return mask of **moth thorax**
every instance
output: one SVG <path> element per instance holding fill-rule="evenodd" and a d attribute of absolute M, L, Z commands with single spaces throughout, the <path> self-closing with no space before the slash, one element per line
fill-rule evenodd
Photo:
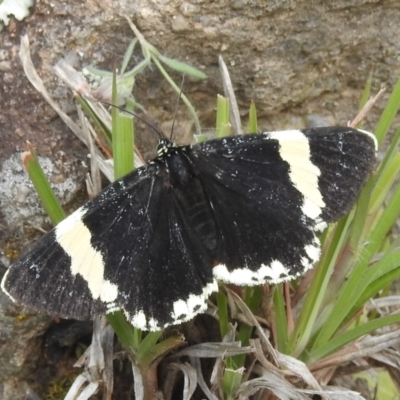
<path fill-rule="evenodd" d="M 170 151 L 165 158 L 166 163 L 167 163 L 170 175 L 170 182 L 173 187 L 183 187 L 188 185 L 193 178 L 195 174 L 194 166 L 185 155 L 181 151 L 177 150 L 178 151 Z"/>

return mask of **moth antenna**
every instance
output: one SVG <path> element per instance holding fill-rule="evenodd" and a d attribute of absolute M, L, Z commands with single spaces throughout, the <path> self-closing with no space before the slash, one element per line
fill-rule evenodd
<path fill-rule="evenodd" d="M 134 112 L 129 111 L 120 106 L 110 103 L 103 101 L 98 101 L 105 105 L 119 109 L 119 110 L 124 112 L 133 116 L 155 131 L 159 137 L 161 139 L 165 138 L 165 136 L 161 131 Z"/>
<path fill-rule="evenodd" d="M 183 74 L 178 98 L 176 103 L 175 108 L 174 114 L 173 121 L 171 129 L 170 136 L 169 140 L 172 140 L 172 136 L 177 115 L 179 108 L 180 101 L 183 91 L 184 81 L 185 75 Z"/>

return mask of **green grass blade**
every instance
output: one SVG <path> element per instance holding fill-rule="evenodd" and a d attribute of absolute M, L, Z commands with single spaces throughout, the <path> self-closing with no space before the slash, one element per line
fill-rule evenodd
<path fill-rule="evenodd" d="M 84 98 L 77 96 L 77 102 L 81 105 L 82 109 L 91 120 L 97 126 L 99 135 L 98 140 L 102 142 L 100 144 L 102 148 L 105 148 L 111 151 L 112 145 L 111 131 L 104 121 L 100 119 L 96 113 L 94 112 L 92 108 Z"/>
<path fill-rule="evenodd" d="M 366 335 L 386 326 L 400 322 L 400 314 L 396 314 L 378 318 L 364 323 L 334 338 L 321 347 L 315 349 L 311 352 L 307 358 L 307 363 L 311 363 L 315 361 L 323 358 L 342 348 L 346 345 L 356 340 L 362 336 Z"/>
<path fill-rule="evenodd" d="M 217 98 L 217 102 L 216 125 L 216 137 L 220 138 L 223 137 L 231 135 L 231 126 L 229 121 L 229 117 L 230 109 L 229 99 L 226 98 L 218 94 Z"/>
<path fill-rule="evenodd" d="M 116 179 L 120 178 L 133 170 L 134 166 L 134 141 L 133 120 L 133 116 L 122 113 L 118 110 L 115 117 L 118 118 L 116 132 L 113 131 L 113 144 L 114 166 L 114 175 Z"/>
<path fill-rule="evenodd" d="M 274 311 L 274 318 L 276 325 L 277 348 L 280 352 L 288 355 L 290 351 L 289 346 L 289 340 L 288 333 L 287 318 L 284 298 L 283 295 L 282 284 L 275 286 L 273 295 Z"/>
<path fill-rule="evenodd" d="M 326 298 L 328 287 L 334 266 L 346 239 L 346 235 L 343 233 L 347 231 L 350 222 L 350 218 L 344 217 L 337 224 L 329 240 L 325 239 L 321 258 L 319 263 L 316 268 L 314 276 L 309 289 L 307 293 L 292 335 L 290 339 L 290 343 L 291 353 L 296 356 L 300 355 L 309 342 L 313 332 L 315 322 L 317 319 L 319 310 Z"/>
<path fill-rule="evenodd" d="M 374 214 L 382 207 L 384 200 L 389 192 L 390 189 L 397 177 L 399 172 L 398 170 L 400 161 L 398 150 L 398 145 L 400 142 L 400 128 L 396 133 L 393 141 L 389 147 L 388 151 L 378 171 L 378 173 L 375 179 L 374 190 L 372 191 L 370 213 Z"/>
<path fill-rule="evenodd" d="M 369 267 L 369 268 L 374 275 L 373 279 L 366 288 L 355 304 L 353 309 L 350 314 L 353 314 L 368 301 L 393 282 L 400 277 L 400 249 L 399 251 L 395 251 L 388 254 L 377 263 Z"/>
<path fill-rule="evenodd" d="M 366 84 L 359 103 L 359 109 L 360 111 L 367 102 L 370 97 L 372 82 L 373 73 L 372 75 L 371 71 L 368 76 Z"/>
<path fill-rule="evenodd" d="M 263 292 L 261 286 L 254 287 L 244 287 L 245 294 L 244 299 L 245 303 L 249 308 L 254 315 L 259 308 L 263 297 Z M 245 324 L 241 324 L 237 337 L 243 346 L 247 346 L 253 330 L 252 326 Z M 232 357 L 234 364 L 236 368 L 240 368 L 244 366 L 246 355 L 237 355 Z"/>
<path fill-rule="evenodd" d="M 354 216 L 350 230 L 349 239 L 349 249 L 355 254 L 358 250 L 359 245 L 362 235 L 365 230 L 366 221 L 370 212 L 370 202 L 371 194 L 374 188 L 375 183 L 375 179 L 372 177 L 370 177 L 367 182 L 357 202 L 355 209 Z"/>
<path fill-rule="evenodd" d="M 53 224 L 56 225 L 63 220 L 66 216 L 53 191 L 40 165 L 33 148 L 29 145 L 29 151 L 23 154 L 23 160 L 24 166 L 40 198 L 44 208 L 45 209 Z"/>
<path fill-rule="evenodd" d="M 193 77 L 200 79 L 206 79 L 207 75 L 201 71 L 185 63 L 158 54 L 158 58 L 165 64 L 174 70 Z"/>
<path fill-rule="evenodd" d="M 110 77 L 112 76 L 112 72 L 98 69 L 98 68 L 91 66 L 87 66 L 83 69 L 90 75 L 91 75 L 99 77 Z"/>
<path fill-rule="evenodd" d="M 149 353 L 153 349 L 157 342 L 160 338 L 163 332 L 162 329 L 161 331 L 153 332 L 149 332 L 145 337 L 140 344 L 140 346 L 136 354 L 136 357 L 138 360 L 139 363 L 141 359 L 145 358 L 147 353 Z"/>
<path fill-rule="evenodd" d="M 158 343 L 156 343 L 160 337 L 163 331 L 157 332 L 150 332 L 143 341 L 141 345 L 140 350 L 136 358 L 138 364 L 141 370 L 144 371 L 158 359 L 162 358 L 165 355 L 183 344 L 183 340 L 182 335 L 177 335 L 171 336 L 163 340 Z M 145 342 L 148 337 L 149 342 L 148 344 Z"/>
<path fill-rule="evenodd" d="M 217 303 L 218 309 L 219 323 L 221 335 L 222 339 L 228 332 L 229 328 L 229 326 L 228 305 L 226 295 L 220 291 L 216 293 Z"/>
<path fill-rule="evenodd" d="M 222 381 L 222 388 L 225 395 L 224 399 L 229 400 L 236 398 L 236 394 L 240 386 L 242 379 L 243 375 L 243 371 L 239 369 L 239 370 L 233 365 L 228 361 L 232 358 L 229 358 L 226 363 L 223 380 Z"/>
<path fill-rule="evenodd" d="M 253 100 L 252 100 L 250 105 L 249 114 L 249 120 L 248 133 L 258 133 L 257 113 L 255 104 Z"/>
<path fill-rule="evenodd" d="M 129 324 L 124 315 L 121 311 L 115 311 L 117 312 L 110 313 L 106 315 L 107 320 L 112 327 L 117 336 L 124 348 L 132 354 L 136 354 L 135 353 L 138 347 L 141 333 L 141 331 L 136 329 Z"/>
<path fill-rule="evenodd" d="M 219 324 L 219 328 L 221 333 L 221 337 L 223 337 L 228 333 L 229 327 L 228 305 L 228 302 L 224 293 L 220 293 L 222 292 L 220 291 L 216 293 L 217 298 L 218 314 Z"/>
<path fill-rule="evenodd" d="M 129 78 L 130 77 L 134 77 L 145 68 L 151 65 L 151 59 L 149 58 L 145 58 L 139 63 L 131 70 L 125 73 L 124 76 Z"/>
<path fill-rule="evenodd" d="M 134 145 L 133 120 L 132 116 L 121 113 L 117 107 L 112 107 L 111 111 L 112 117 L 112 143 L 114 167 L 114 176 L 116 180 L 132 171 L 134 167 L 133 159 Z M 115 105 L 118 97 L 117 77 L 114 72 L 113 78 L 112 99 Z"/>
<path fill-rule="evenodd" d="M 222 382 L 222 387 L 227 399 L 232 399 L 236 398 L 236 393 L 240 386 L 243 376 L 244 367 L 246 359 L 246 355 L 238 355 L 227 358 Z M 249 309 L 254 314 L 259 309 L 263 296 L 263 291 L 261 286 L 254 287 L 245 287 L 244 289 L 245 293 L 244 298 L 245 303 Z M 249 344 L 249 340 L 253 331 L 253 326 L 242 323 L 240 326 L 237 335 L 237 340 L 241 342 L 242 346 L 246 346 Z"/>
<path fill-rule="evenodd" d="M 400 213 L 400 185 L 398 185 L 392 195 L 385 210 L 381 214 L 373 230 L 367 240 L 368 241 L 363 250 L 361 256 L 362 259 L 365 259 L 369 262 L 374 254 L 377 253 L 383 241 L 395 223 Z"/>
<path fill-rule="evenodd" d="M 135 47 L 138 41 L 138 39 L 136 38 L 132 40 L 126 51 L 124 55 L 123 61 L 121 66 L 121 70 L 119 72 L 120 74 L 124 74 L 125 71 L 131 58 Z"/>
<path fill-rule="evenodd" d="M 180 87 L 178 87 L 164 68 L 157 57 L 152 57 L 152 60 L 159 70 L 165 79 L 170 85 L 178 95 L 180 95 L 183 102 L 186 106 L 193 119 L 196 129 L 197 134 L 201 134 L 200 122 L 199 122 L 197 114 L 194 109 L 192 105 L 186 96 L 181 91 Z"/>
<path fill-rule="evenodd" d="M 394 88 L 387 104 L 383 112 L 375 130 L 375 133 L 380 145 L 382 143 L 386 135 L 393 120 L 396 115 L 400 105 L 400 78 L 396 84 Z"/>

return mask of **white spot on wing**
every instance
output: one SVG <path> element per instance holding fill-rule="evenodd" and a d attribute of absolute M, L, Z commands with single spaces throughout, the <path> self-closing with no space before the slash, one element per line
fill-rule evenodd
<path fill-rule="evenodd" d="M 326 228 L 328 225 L 326 222 L 322 221 L 318 222 L 314 227 L 314 230 L 317 231 L 321 232 L 326 229 Z"/>
<path fill-rule="evenodd" d="M 224 282 L 234 284 L 241 286 L 247 285 L 251 286 L 265 284 L 266 282 L 274 284 L 293 279 L 298 276 L 304 274 L 307 270 L 311 269 L 320 256 L 320 247 L 318 239 L 315 237 L 312 243 L 305 246 L 304 250 L 308 257 L 301 257 L 301 266 L 303 267 L 299 272 L 295 274 L 286 266 L 277 260 L 273 260 L 269 265 L 262 264 L 257 270 L 252 270 L 248 268 L 237 268 L 231 271 L 229 271 L 226 265 L 222 264 L 218 265 L 213 268 L 213 273 L 215 278 Z"/>
<path fill-rule="evenodd" d="M 134 315 L 130 318 L 130 323 L 131 321 L 132 325 L 140 329 L 144 329 L 142 328 L 146 326 L 146 317 L 143 311 L 140 311 Z"/>
<path fill-rule="evenodd" d="M 312 263 L 314 263 L 318 261 L 320 257 L 320 252 L 321 254 L 320 247 L 318 241 L 315 242 L 315 243 L 311 245 L 307 245 L 305 248 L 306 253 L 308 257 L 312 260 Z"/>
<path fill-rule="evenodd" d="M 318 167 L 311 162 L 311 158 L 309 142 L 306 136 L 300 130 L 290 130 L 286 131 L 280 131 L 268 133 L 268 137 L 272 139 L 278 140 L 280 147 L 279 151 L 281 158 L 289 164 L 290 170 L 290 178 L 293 184 L 305 198 L 302 207 L 303 213 L 310 218 L 315 219 L 321 214 L 322 210 L 325 206 L 318 184 L 318 178 L 321 173 Z"/>
<path fill-rule="evenodd" d="M 105 267 L 103 258 L 100 252 L 93 248 L 91 244 L 91 233 L 87 227 L 83 224 L 82 219 L 86 211 L 84 206 L 76 211 L 60 223 L 55 229 L 56 238 L 58 243 L 71 258 L 71 272 L 73 275 L 80 274 L 86 281 L 91 294 L 94 299 L 99 299 L 104 302 L 109 303 L 116 300 L 118 295 L 118 290 L 117 286 L 104 278 L 104 273 Z"/>
<path fill-rule="evenodd" d="M 275 260 L 269 266 L 262 264 L 258 270 L 254 271 L 248 268 L 237 268 L 231 271 L 227 269 L 226 265 L 222 264 L 218 265 L 213 268 L 213 273 L 215 278 L 224 282 L 242 286 L 247 285 L 251 286 L 263 284 L 267 282 L 272 283 L 277 283 L 294 277 L 287 276 L 286 278 L 280 277 L 281 273 L 287 275 L 288 271 L 279 261 Z"/>
<path fill-rule="evenodd" d="M 206 310 L 207 306 L 206 301 L 211 294 L 212 293 L 218 290 L 218 283 L 214 280 L 212 282 L 206 285 L 200 295 L 191 294 L 186 300 L 181 299 L 173 303 L 173 310 L 171 314 L 173 321 L 168 324 L 162 324 L 154 318 L 147 318 L 143 310 L 138 311 L 136 314 L 132 315 L 123 310 L 127 318 L 134 327 L 144 330 L 156 331 L 164 328 L 167 326 L 185 322 L 191 320 L 198 314 Z"/>

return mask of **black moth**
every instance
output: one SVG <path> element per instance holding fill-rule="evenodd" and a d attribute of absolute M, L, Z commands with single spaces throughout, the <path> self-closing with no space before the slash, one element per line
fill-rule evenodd
<path fill-rule="evenodd" d="M 121 309 L 134 327 L 151 331 L 189 320 L 206 309 L 206 301 L 210 294 L 218 289 L 217 280 L 242 285 L 258 285 L 267 282 L 276 283 L 297 277 L 313 266 L 320 256 L 320 247 L 316 234 L 329 223 L 338 219 L 353 205 L 375 163 L 376 141 L 372 134 L 346 127 L 329 127 L 256 134 L 216 139 L 191 146 L 178 146 L 166 139 L 161 139 L 158 148 L 158 157 L 109 186 L 97 197 L 76 211 L 40 240 L 5 273 L 1 288 L 15 301 L 64 318 L 84 319 Z"/>

